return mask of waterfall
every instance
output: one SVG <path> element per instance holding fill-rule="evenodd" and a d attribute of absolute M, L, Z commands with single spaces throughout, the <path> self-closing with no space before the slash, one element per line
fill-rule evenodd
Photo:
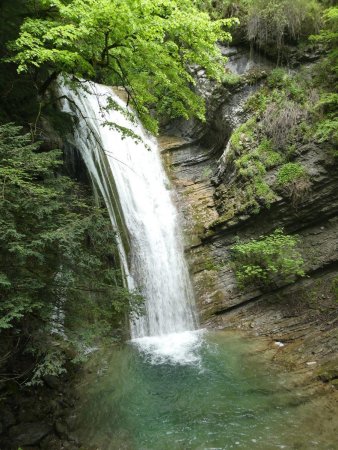
<path fill-rule="evenodd" d="M 131 119 L 124 103 L 111 88 L 90 82 L 83 82 L 81 87 L 72 90 L 62 79 L 59 83 L 60 96 L 62 100 L 62 110 L 76 116 L 73 138 L 73 143 L 80 152 L 95 186 L 100 192 L 108 209 L 113 226 L 118 233 L 117 238 L 123 267 L 129 289 L 139 289 L 145 299 L 145 315 L 131 322 L 131 333 L 133 338 L 141 338 L 147 336 L 160 336 L 193 330 L 195 326 L 194 301 L 184 254 L 183 242 L 178 221 L 178 215 L 172 200 L 172 192 L 162 164 L 156 141 L 145 132 L 139 122 Z M 138 141 L 132 136 L 122 136 L 118 128 L 125 127 L 140 137 L 142 141 Z M 116 108 L 110 109 L 106 107 L 114 102 Z"/>

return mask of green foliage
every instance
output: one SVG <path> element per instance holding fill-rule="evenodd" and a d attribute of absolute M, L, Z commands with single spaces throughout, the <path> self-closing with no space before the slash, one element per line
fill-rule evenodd
<path fill-rule="evenodd" d="M 325 10 L 323 16 L 323 26 L 319 34 L 311 36 L 311 41 L 318 42 L 325 46 L 328 53 L 327 59 L 324 65 L 324 69 L 326 69 L 326 76 L 331 74 L 332 80 L 329 80 L 332 84 L 337 81 L 338 73 L 338 7 L 334 6 Z"/>
<path fill-rule="evenodd" d="M 256 151 L 259 158 L 266 168 L 270 168 L 275 166 L 279 164 L 283 161 L 283 159 L 282 155 L 278 152 L 274 150 L 273 146 L 272 141 L 266 138 L 263 138 Z"/>
<path fill-rule="evenodd" d="M 286 163 L 278 170 L 277 175 L 277 183 L 282 186 L 284 186 L 299 180 L 301 179 L 308 178 L 308 175 L 304 167 L 299 163 Z"/>
<path fill-rule="evenodd" d="M 265 111 L 267 104 L 268 98 L 268 94 L 263 90 L 265 89 L 261 89 L 259 90 L 249 97 L 244 106 L 245 113 L 246 112 L 248 112 L 257 114 L 257 113 L 261 114 Z"/>
<path fill-rule="evenodd" d="M 336 147 L 338 143 L 338 98 L 336 90 L 338 78 L 338 7 L 334 6 L 324 11 L 323 18 L 323 27 L 319 34 L 311 36 L 312 41 L 320 43 L 325 49 L 328 55 L 318 64 L 316 81 L 318 86 L 322 91 L 320 98 L 314 109 L 315 111 L 316 124 L 315 135 L 319 142 L 327 142 Z"/>
<path fill-rule="evenodd" d="M 298 75 L 292 75 L 283 69 L 279 68 L 271 71 L 265 85 L 248 99 L 244 108 L 250 118 L 236 129 L 231 136 L 227 158 L 229 163 L 232 163 L 236 174 L 236 181 L 231 189 L 231 195 L 236 197 L 234 208 L 237 213 L 258 213 L 262 207 L 268 208 L 276 199 L 278 190 L 290 198 L 294 206 L 303 199 L 310 187 L 308 176 L 299 177 L 282 186 L 278 180 L 275 184 L 272 177 L 267 177 L 267 171 L 272 168 L 280 166 L 299 155 L 299 146 L 313 139 L 315 124 L 314 112 L 318 116 L 319 110 L 324 112 L 324 99 L 321 107 L 315 105 L 319 98 L 316 89 L 312 86 L 313 81 L 309 73 L 300 71 Z M 335 97 L 329 96 L 326 101 L 325 112 L 334 109 Z M 285 168 L 293 167 L 293 163 Z"/>
<path fill-rule="evenodd" d="M 231 72 L 226 72 L 223 78 L 223 85 L 231 87 L 240 84 L 242 81 L 242 79 L 240 75 L 235 74 Z"/>
<path fill-rule="evenodd" d="M 155 110 L 158 118 L 180 116 L 187 118 L 195 116 L 204 121 L 204 102 L 193 90 L 194 80 L 190 68 L 197 65 L 204 68 L 208 76 L 220 81 L 223 76 L 223 66 L 221 53 L 215 44 L 218 40 L 228 41 L 231 37 L 227 30 L 236 20 L 234 19 L 211 21 L 208 15 L 199 11 L 192 0 L 145 0 L 141 2 L 133 0 L 120 1 L 104 0 L 40 0 L 35 3 L 35 8 L 39 13 L 25 19 L 21 27 L 19 37 L 9 45 L 13 55 L 9 60 L 17 64 L 19 73 L 35 73 L 36 69 L 73 74 L 77 77 L 99 79 L 109 85 L 123 85 L 128 92 L 129 100 L 147 128 L 153 132 L 157 132 L 157 119 L 149 112 Z"/>
<path fill-rule="evenodd" d="M 215 263 L 210 257 L 210 259 L 206 259 L 204 262 L 204 270 L 211 271 L 218 271 L 222 269 L 224 265 L 219 263 Z"/>
<path fill-rule="evenodd" d="M 49 375 L 58 376 L 66 372 L 65 365 L 66 361 L 66 357 L 64 352 L 58 348 L 54 348 L 44 352 L 39 349 L 39 351 L 36 349 L 32 349 L 37 356 L 39 356 L 39 362 L 35 368 L 31 380 L 26 383 L 29 386 L 42 384 L 42 380 L 44 376 Z"/>
<path fill-rule="evenodd" d="M 22 134 L 21 128 L 10 124 L 0 125 L 0 257 L 0 333 L 10 329 L 19 330 L 30 340 L 29 352 L 35 356 L 40 363 L 36 369 L 33 381 L 46 372 L 61 374 L 63 357 L 54 344 L 67 338 L 67 347 L 89 346 L 102 337 L 116 335 L 126 314 L 140 314 L 142 300 L 139 295 L 129 293 L 123 286 L 114 234 L 106 211 L 95 204 L 91 194 L 81 185 L 60 174 L 61 154 L 58 150 L 41 152 L 37 143 L 32 144 L 30 135 Z"/>
<path fill-rule="evenodd" d="M 336 145 L 338 144 L 338 118 L 334 118 L 336 119 L 328 119 L 318 122 L 316 133 L 315 135 L 319 142 L 331 142 Z"/>
<path fill-rule="evenodd" d="M 338 276 L 337 276 L 333 279 L 332 284 L 332 290 L 334 297 L 335 301 L 338 302 Z"/>
<path fill-rule="evenodd" d="M 213 19 L 217 19 L 227 17 L 242 17 L 244 13 L 247 2 L 246 0 L 196 0 L 195 2 L 200 9 L 208 12 Z"/>
<path fill-rule="evenodd" d="M 267 81 L 268 87 L 273 88 L 284 87 L 285 83 L 288 78 L 288 76 L 284 68 L 275 68 L 275 69 L 271 71 L 268 77 Z"/>
<path fill-rule="evenodd" d="M 277 229 L 270 235 L 244 243 L 238 243 L 231 248 L 231 253 L 232 265 L 238 281 L 239 287 L 243 289 L 247 286 L 271 286 L 276 283 L 281 282 L 285 283 L 291 281 L 296 277 L 305 275 L 304 268 L 304 262 L 300 254 L 297 249 L 298 238 L 284 233 L 282 229 Z"/>
<path fill-rule="evenodd" d="M 324 92 L 320 97 L 314 108 L 315 114 L 317 119 L 316 123 L 315 138 L 320 142 L 328 142 L 336 146 L 338 145 L 338 94 L 331 92 Z"/>
<path fill-rule="evenodd" d="M 232 134 L 230 139 L 231 149 L 234 154 L 241 154 L 246 144 L 251 142 L 254 136 L 253 131 L 255 127 L 256 121 L 253 117 L 247 121 L 243 124 L 238 127 Z"/>
<path fill-rule="evenodd" d="M 319 25 L 318 20 L 320 16 L 320 7 L 317 1 L 313 0 L 252 0 L 247 2 L 248 7 L 246 20 L 246 24 L 248 39 L 254 42 L 259 46 L 265 46 L 272 45 L 280 50 L 286 42 L 297 41 L 309 35 L 317 30 Z"/>
<path fill-rule="evenodd" d="M 299 203 L 305 199 L 308 192 L 309 192 L 311 185 L 309 175 L 303 166 L 299 163 L 291 163 L 291 162 L 283 165 L 277 172 L 276 187 L 280 189 L 287 197 L 291 198 L 293 206 L 297 207 Z"/>
<path fill-rule="evenodd" d="M 271 188 L 264 179 L 267 169 L 279 164 L 283 159 L 281 155 L 273 149 L 272 142 L 268 139 L 264 137 L 257 147 L 257 139 L 253 131 L 257 125 L 254 117 L 239 127 L 232 135 L 230 143 L 230 151 L 233 152 L 233 159 L 237 153 L 237 157 L 234 161 L 234 165 L 239 177 L 245 181 L 245 200 L 241 207 L 241 211 L 248 210 L 252 210 L 252 212 L 258 212 L 261 204 L 267 207 L 275 200 L 276 196 Z"/>

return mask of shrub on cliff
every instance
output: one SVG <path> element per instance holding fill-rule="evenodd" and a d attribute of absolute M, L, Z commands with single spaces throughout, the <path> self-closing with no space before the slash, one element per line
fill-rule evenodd
<path fill-rule="evenodd" d="M 298 237 L 285 234 L 282 229 L 276 229 L 273 233 L 267 236 L 244 243 L 237 243 L 231 249 L 231 253 L 232 265 L 235 272 L 239 287 L 243 289 L 247 286 L 269 287 L 274 285 L 279 282 L 287 282 L 292 281 L 295 277 L 304 276 L 304 262 L 297 248 L 298 241 Z"/>
<path fill-rule="evenodd" d="M 292 199 L 293 205 L 297 205 L 304 197 L 310 189 L 311 184 L 308 173 L 302 164 L 298 163 L 294 163 L 290 162 L 285 164 L 278 170 L 277 175 L 277 185 L 286 195 Z"/>

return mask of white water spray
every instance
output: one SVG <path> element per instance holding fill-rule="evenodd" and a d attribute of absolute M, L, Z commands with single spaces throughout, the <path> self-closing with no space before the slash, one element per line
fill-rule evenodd
<path fill-rule="evenodd" d="M 162 336 L 159 340 L 163 345 L 163 335 L 170 335 L 194 329 L 194 301 L 184 254 L 183 243 L 178 223 L 178 215 L 171 198 L 172 193 L 169 188 L 169 184 L 162 166 L 158 148 L 155 141 L 147 135 L 139 123 L 134 123 L 120 111 L 106 108 L 110 98 L 121 107 L 125 108 L 124 102 L 108 87 L 88 82 L 84 83 L 84 87 L 74 91 L 61 81 L 59 90 L 62 98 L 62 109 L 77 117 L 74 133 L 74 144 L 80 152 L 95 186 L 101 193 L 106 203 L 115 231 L 125 225 L 129 239 L 130 247 L 128 251 L 122 237 L 118 235 L 118 242 L 121 258 L 129 289 L 140 289 L 145 299 L 146 314 L 131 325 L 132 338 L 142 338 L 148 336 Z M 129 129 L 142 138 L 142 142 L 137 144 L 131 136 L 123 138 L 120 132 L 106 124 L 110 122 Z"/>

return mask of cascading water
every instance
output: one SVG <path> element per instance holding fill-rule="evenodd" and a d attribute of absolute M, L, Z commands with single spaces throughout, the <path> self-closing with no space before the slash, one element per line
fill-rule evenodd
<path fill-rule="evenodd" d="M 83 83 L 83 87 L 72 91 L 63 80 L 59 83 L 63 111 L 71 113 L 77 117 L 74 135 L 74 144 L 79 150 L 95 185 L 101 193 L 107 206 L 113 225 L 116 230 L 124 223 L 129 237 L 130 247 L 128 253 L 121 236 L 118 242 L 129 289 L 137 288 L 141 291 L 145 299 L 146 314 L 131 324 L 132 338 L 144 338 L 143 345 L 149 350 L 156 350 L 158 341 L 150 336 L 171 336 L 161 348 L 165 353 L 172 352 L 179 341 L 190 345 L 192 339 L 190 334 L 185 331 L 195 329 L 194 301 L 188 272 L 184 258 L 184 250 L 178 222 L 178 215 L 171 198 L 172 194 L 161 161 L 156 141 L 147 135 L 140 124 L 133 121 L 121 111 L 126 109 L 123 101 L 108 87 L 89 82 Z M 138 142 L 132 137 L 123 137 L 113 124 L 129 129 L 141 138 L 143 142 Z M 106 107 L 113 101 L 119 108 L 111 109 Z"/>

